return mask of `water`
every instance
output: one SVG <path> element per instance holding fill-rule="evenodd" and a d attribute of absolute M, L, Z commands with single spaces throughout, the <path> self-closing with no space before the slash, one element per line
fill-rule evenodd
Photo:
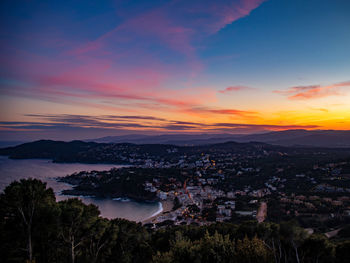
<path fill-rule="evenodd" d="M 62 177 L 66 175 L 81 171 L 90 171 L 95 170 L 97 171 L 108 170 L 114 167 L 123 167 L 116 165 L 94 164 L 83 164 L 75 163 L 71 164 L 65 163 L 53 163 L 49 160 L 37 159 L 12 160 L 0 155 L 0 191 L 1 191 L 14 180 L 32 177 L 46 182 L 49 187 L 53 188 L 58 201 L 70 198 L 67 196 L 60 195 L 61 191 L 65 189 L 71 189 L 70 185 L 58 182 L 53 178 Z M 123 218 L 139 222 L 144 220 L 160 212 L 162 208 L 160 203 L 141 203 L 123 199 L 118 200 L 116 199 L 98 199 L 90 197 L 79 197 L 86 204 L 92 203 L 98 206 L 103 217 L 112 218 Z"/>

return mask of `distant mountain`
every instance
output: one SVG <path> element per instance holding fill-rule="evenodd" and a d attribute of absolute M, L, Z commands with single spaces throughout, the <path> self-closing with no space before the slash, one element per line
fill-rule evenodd
<path fill-rule="evenodd" d="M 310 131 L 306 130 L 288 130 L 286 131 L 282 131 L 270 132 L 259 134 L 244 135 L 240 134 L 196 134 L 192 135 L 186 134 L 171 134 L 151 136 L 147 135 L 136 135 L 112 136 L 89 140 L 90 141 L 104 143 L 123 143 L 146 144 L 162 144 L 185 145 L 200 145 L 222 143 L 230 141 L 243 142 L 262 142 L 276 145 L 287 146 L 298 146 L 321 147 L 350 147 L 350 130 L 345 131 L 331 130 L 314 130 Z"/>
<path fill-rule="evenodd" d="M 324 130 L 315 130 L 311 131 L 305 130 L 289 130 L 285 131 L 273 132 L 257 135 L 257 134 L 240 137 L 237 141 L 242 142 L 255 141 L 278 145 L 287 146 L 302 146 L 325 147 L 350 147 L 350 131 Z"/>
<path fill-rule="evenodd" d="M 220 148 L 233 147 L 238 149 L 242 149 L 248 145 L 242 143 L 263 143 L 276 146 L 299 147 L 317 147 L 340 148 L 350 148 L 350 131 L 318 130 L 314 131 L 300 130 L 289 130 L 285 131 L 271 132 L 262 134 L 242 135 L 220 134 L 203 134 L 189 135 L 185 134 L 148 136 L 144 135 L 116 136 L 100 138 L 95 140 L 84 141 L 61 142 L 57 141 L 43 140 L 0 149 L 0 155 L 6 155 L 12 158 L 49 158 L 59 162 L 89 162 L 93 163 L 102 161 L 107 162 L 117 162 L 108 154 L 121 150 L 126 147 L 130 152 L 137 151 L 143 151 L 145 154 L 155 152 L 158 154 L 165 154 L 170 145 L 183 146 L 203 146 L 212 148 Z M 120 163 L 124 160 L 117 160 Z M 141 145 L 141 147 L 136 146 Z"/>
<path fill-rule="evenodd" d="M 24 141 L 0 141 L 0 148 L 7 147 L 11 147 L 25 143 Z"/>
<path fill-rule="evenodd" d="M 165 144 L 142 144 L 120 143 L 103 143 L 76 141 L 66 142 L 60 141 L 43 140 L 0 149 L 0 155 L 4 155 L 14 159 L 30 159 L 41 158 L 50 159 L 56 162 L 65 162 L 70 163 L 74 162 L 81 163 L 107 163 L 143 165 L 149 160 L 156 160 L 163 162 L 177 163 L 184 156 L 201 156 L 205 153 L 224 155 L 229 154 L 236 154 L 244 156 L 263 156 L 267 154 L 279 156 L 285 154 L 290 155 L 300 154 L 310 156 L 316 152 L 328 153 L 330 156 L 341 155 L 349 153 L 350 148 L 314 148 L 309 146 L 305 147 L 291 147 L 269 144 L 262 142 L 237 142 L 231 141 L 223 143 L 197 145 L 193 146 L 180 146 Z M 303 139 L 299 137 L 295 139 Z"/>
<path fill-rule="evenodd" d="M 135 159 L 138 163 L 142 163 L 149 158 L 161 159 L 165 156 L 170 159 L 174 158 L 178 159 L 184 155 L 192 155 L 204 152 L 211 152 L 215 151 L 226 152 L 228 151 L 241 154 L 246 154 L 262 150 L 263 144 L 266 150 L 272 149 L 275 151 L 280 151 L 282 147 L 265 144 L 256 142 L 252 143 L 245 143 L 229 142 L 218 144 L 212 144 L 193 146 L 179 146 L 164 144 L 142 144 L 120 143 L 103 143 L 76 141 L 69 142 L 45 140 L 42 140 L 20 145 L 14 147 L 0 148 L 0 155 L 8 156 L 13 159 L 51 159 L 55 162 L 65 162 L 70 163 L 74 162 L 83 163 L 106 163 L 129 164 L 131 159 Z"/>
<path fill-rule="evenodd" d="M 19 145 L 12 147 L 0 148 L 0 155 L 6 155 L 14 159 L 27 159 L 35 158 L 52 159 L 56 161 L 61 161 L 70 160 L 74 161 L 79 152 L 87 152 L 99 146 L 105 145 L 92 142 L 73 141 L 69 142 L 46 140 L 39 140 L 41 141 L 36 141 Z"/>
<path fill-rule="evenodd" d="M 90 142 L 109 143 L 123 143 L 146 144 L 168 144 L 185 146 L 186 145 L 190 146 L 197 145 L 212 144 L 217 143 L 221 143 L 229 141 L 234 141 L 238 138 L 245 135 L 220 134 L 177 134 L 151 135 L 143 135 L 131 134 L 133 135 L 115 136 L 109 136 L 96 139 L 86 140 Z"/>

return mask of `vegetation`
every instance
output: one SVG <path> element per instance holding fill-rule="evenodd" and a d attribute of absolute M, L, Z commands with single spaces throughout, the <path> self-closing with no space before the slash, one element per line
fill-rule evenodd
<path fill-rule="evenodd" d="M 196 146 L 180 146 L 165 144 L 144 144 L 118 143 L 101 143 L 77 141 L 68 142 L 47 140 L 42 140 L 23 144 L 14 147 L 0 148 L 0 155 L 4 155 L 14 159 L 29 159 L 42 158 L 51 159 L 55 162 L 82 163 L 108 163 L 121 164 L 144 165 L 146 160 L 159 161 L 172 164 L 177 163 L 183 156 L 187 156 L 189 161 L 193 160 L 197 160 L 202 153 L 219 156 L 227 156 L 228 153 L 238 156 L 256 156 L 263 155 L 258 158 L 249 159 L 250 164 L 259 165 L 266 162 L 261 157 L 268 153 L 271 168 L 277 164 L 287 164 L 291 165 L 297 161 L 301 170 L 309 164 L 313 164 L 316 157 L 319 162 L 326 161 L 330 162 L 344 158 L 349 158 L 350 154 L 350 148 L 326 148 L 304 147 L 287 147 L 256 142 L 241 143 L 233 142 L 229 142 Z"/>
<path fill-rule="evenodd" d="M 177 175 L 180 171 L 173 169 L 168 169 L 166 174 L 163 170 L 132 168 L 121 168 L 119 169 L 111 169 L 110 171 L 96 172 L 94 171 L 90 173 L 84 172 L 77 173 L 64 177 L 58 178 L 58 181 L 68 183 L 75 186 L 73 189 L 65 190 L 61 193 L 69 195 L 90 195 L 102 198 L 115 198 L 124 197 L 139 201 L 156 201 L 157 199 L 156 193 L 152 192 L 146 191 L 144 186 L 144 182 L 151 177 L 151 173 L 153 172 L 155 176 L 161 176 L 166 177 L 167 176 Z"/>
<path fill-rule="evenodd" d="M 213 224 L 205 226 L 176 226 L 154 230 L 145 227 L 140 224 L 121 219 L 108 220 L 100 217 L 98 208 L 93 205 L 86 205 L 77 199 L 69 199 L 64 201 L 56 202 L 52 189 L 46 188 L 46 184 L 36 179 L 25 179 L 9 184 L 0 197 L 0 257 L 3 262 L 123 262 L 236 262 L 244 263 L 269 262 L 347 262 L 350 245 L 350 241 L 346 239 L 331 241 L 322 235 L 309 235 L 293 221 L 278 224 L 272 223 L 266 223 L 258 224 L 252 220 L 239 225 L 228 223 Z"/>

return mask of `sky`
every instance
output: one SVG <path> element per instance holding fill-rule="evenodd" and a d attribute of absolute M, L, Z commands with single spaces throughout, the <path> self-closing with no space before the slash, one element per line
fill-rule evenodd
<path fill-rule="evenodd" d="M 325 129 L 350 130 L 350 0 L 154 0 L 150 1 L 132 0 L 75 0 L 69 1 L 1 0 L 0 8 L 0 140 L 58 139 L 63 140 L 96 138 L 104 136 L 134 134 L 217 133 L 247 134 L 292 129 Z"/>

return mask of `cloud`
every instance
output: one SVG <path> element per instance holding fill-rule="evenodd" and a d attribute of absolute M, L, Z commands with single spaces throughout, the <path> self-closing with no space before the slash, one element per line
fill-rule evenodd
<path fill-rule="evenodd" d="M 205 111 L 216 114 L 233 115 L 245 116 L 250 115 L 255 115 L 258 113 L 254 111 L 246 111 L 234 109 L 209 109 Z"/>
<path fill-rule="evenodd" d="M 24 98 L 39 101 L 38 107 L 31 112 L 38 112 L 43 106 L 40 101 L 64 105 L 73 105 L 83 112 L 104 111 L 110 113 L 117 112 L 126 115 L 93 117 L 79 115 L 25 116 L 31 121 L 19 123 L 1 123 L 2 129 L 52 130 L 93 130 L 115 131 L 131 129 L 186 130 L 192 131 L 206 126 L 180 120 L 172 121 L 156 117 L 161 112 L 167 115 L 194 114 L 207 118 L 222 116 L 232 116 L 246 118 L 258 114 L 254 111 L 207 106 L 216 103 L 217 92 L 214 88 L 196 87 L 193 80 L 205 67 L 205 63 L 197 56 L 197 50 L 205 45 L 205 39 L 216 33 L 226 26 L 248 15 L 264 1 L 260 0 L 220 0 L 216 1 L 206 0 L 165 0 L 155 6 L 150 0 L 146 9 L 139 6 L 133 10 L 124 12 L 120 6 L 127 5 L 126 10 L 130 9 L 125 0 L 115 4 L 119 17 L 113 20 L 116 24 L 103 27 L 105 31 L 87 28 L 84 23 L 74 28 L 82 28 L 73 38 L 70 32 L 62 32 L 54 26 L 48 35 L 44 28 L 33 26 L 20 27 L 22 20 L 13 26 L 22 29 L 9 32 L 13 35 L 0 43 L 0 77 L 7 82 L 0 85 L 1 95 L 7 95 L 17 98 Z M 156 116 L 142 116 L 145 111 Z M 5 117 L 10 119 L 12 113 Z"/>
<path fill-rule="evenodd" d="M 216 108 L 201 106 L 197 106 L 199 107 L 193 107 L 189 109 L 187 109 L 184 111 L 190 114 L 191 114 L 203 116 L 220 115 L 232 115 L 237 117 L 250 118 L 258 115 L 259 113 L 256 111 L 243 110 L 235 109 L 228 109 Z"/>
<path fill-rule="evenodd" d="M 279 125 L 259 124 L 248 124 L 240 123 L 242 124 L 234 123 L 216 123 L 212 126 L 227 128 L 252 128 L 268 130 L 280 130 L 299 129 L 312 129 L 320 127 L 321 126 L 315 125 Z"/>
<path fill-rule="evenodd" d="M 267 0 L 249 0 L 233 1 L 227 0 L 229 1 L 212 1 L 212 5 L 210 5 L 210 10 L 217 20 L 209 26 L 211 32 L 215 33 L 225 27 L 225 26 L 230 24 L 237 20 L 250 14 L 252 10 L 256 9 L 258 7 Z"/>
<path fill-rule="evenodd" d="M 142 134 L 152 131 L 154 133 L 166 133 L 178 131 L 191 132 L 228 132 L 232 133 L 243 132 L 254 132 L 268 130 L 306 129 L 312 129 L 320 127 L 316 125 L 280 125 L 258 124 L 234 123 L 205 123 L 176 120 L 169 120 L 151 116 L 101 115 L 95 116 L 60 114 L 56 115 L 34 114 L 25 115 L 34 119 L 33 121 L 4 121 L 0 122 L 0 131 L 10 131 L 25 134 L 29 131 L 44 134 L 46 131 L 63 137 L 68 135 L 69 139 L 75 139 L 74 134 L 79 134 L 84 137 L 84 133 L 90 134 L 93 131 L 109 135 L 134 132 Z M 144 120 L 141 122 L 138 120 Z"/>
<path fill-rule="evenodd" d="M 342 82 L 334 84 L 333 86 L 338 87 L 349 87 L 350 85 L 350 81 L 344 81 L 346 82 Z"/>
<path fill-rule="evenodd" d="M 125 0 L 116 4 L 117 13 L 125 13 L 118 18 L 118 23 L 108 31 L 99 34 L 95 31 L 91 39 L 66 37 L 62 34 L 49 33 L 50 39 L 60 39 L 60 45 L 52 45 L 51 41 L 45 38 L 45 31 L 26 29 L 21 31 L 24 35 L 14 32 L 14 40 L 1 42 L 0 57 L 1 78 L 18 81 L 16 83 L 1 85 L 1 94 L 52 102 L 80 106 L 84 108 L 97 108 L 102 110 L 127 113 L 141 112 L 145 109 L 151 110 L 175 112 L 185 112 L 189 109 L 201 107 L 209 103 L 216 102 L 216 93 L 214 89 L 196 87 L 190 80 L 206 67 L 197 56 L 197 47 L 202 45 L 204 39 L 229 24 L 247 15 L 261 4 L 262 0 L 228 0 L 213 1 L 195 0 L 191 1 L 181 0 L 168 0 L 156 5 L 148 3 L 149 8 L 135 8 L 139 11 L 127 11 L 129 6 L 123 10 Z M 236 110 L 208 109 L 205 113 L 233 115 L 248 114 Z M 45 52 L 49 46 L 51 52 Z"/>
<path fill-rule="evenodd" d="M 230 86 L 224 89 L 225 90 L 221 90 L 218 92 L 223 94 L 237 91 L 251 90 L 252 88 L 244 86 Z"/>
<path fill-rule="evenodd" d="M 329 110 L 325 108 L 311 108 L 314 110 L 324 112 L 329 112 Z"/>
<path fill-rule="evenodd" d="M 317 85 L 301 86 L 297 86 L 291 87 L 286 90 L 277 90 L 273 92 L 278 93 L 286 96 L 291 100 L 303 100 L 321 98 L 331 96 L 337 96 L 342 95 L 340 88 L 345 87 L 350 87 L 350 81 L 345 81 L 347 82 L 341 82 L 326 86 Z"/>
<path fill-rule="evenodd" d="M 216 1 L 206 0 L 194 0 L 190 1 L 184 0 L 178 0 L 174 1 L 165 1 L 162 5 L 158 5 L 143 12 L 123 15 L 124 22 L 113 29 L 97 38 L 96 40 L 86 43 L 74 50 L 70 54 L 80 55 L 83 53 L 89 52 L 105 48 L 109 41 L 115 44 L 128 42 L 136 37 L 142 37 L 148 41 L 155 38 L 161 41 L 169 47 L 174 50 L 189 56 L 193 56 L 195 49 L 192 43 L 194 38 L 203 37 L 209 34 L 214 34 L 226 26 L 241 18 L 245 17 L 262 4 L 266 0 L 220 0 Z M 124 33 L 128 34 L 126 37 Z"/>
<path fill-rule="evenodd" d="M 107 128 L 109 124 L 113 126 L 113 125 L 117 123 L 132 122 L 147 121 L 164 122 L 168 121 L 166 119 L 152 116 L 147 116 L 139 115 L 135 116 L 129 115 L 131 116 L 123 115 L 100 115 L 96 116 L 80 115 L 58 114 L 57 115 L 53 114 L 27 114 L 23 116 L 49 121 L 47 122 L 52 123 L 68 123 L 74 125 L 82 125 L 86 124 L 91 126 L 105 124 Z"/>

